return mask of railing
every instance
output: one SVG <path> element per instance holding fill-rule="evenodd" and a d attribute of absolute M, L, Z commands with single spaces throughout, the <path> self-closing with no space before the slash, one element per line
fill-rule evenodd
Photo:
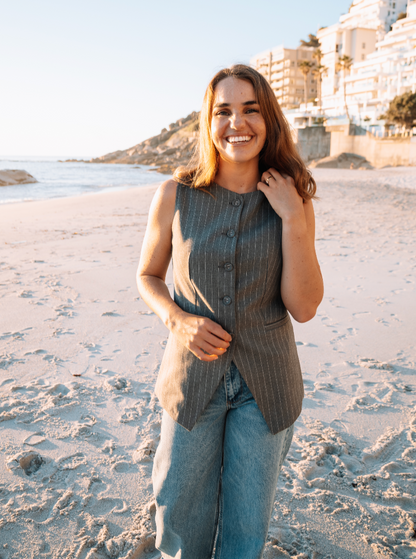
<path fill-rule="evenodd" d="M 369 130 L 366 132 L 375 138 L 383 139 L 384 138 L 408 138 L 413 137 L 414 134 L 412 130 L 398 131 L 387 130 L 383 131 L 377 131 L 373 132 Z"/>

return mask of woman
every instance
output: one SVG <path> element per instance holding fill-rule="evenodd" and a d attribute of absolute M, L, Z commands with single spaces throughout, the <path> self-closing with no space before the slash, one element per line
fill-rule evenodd
<path fill-rule="evenodd" d="M 267 81 L 256 70 L 240 64 L 218 72 L 207 88 L 200 117 L 199 159 L 193 168 L 177 170 L 173 179 L 161 184 L 152 203 L 138 271 L 138 286 L 143 299 L 171 331 L 156 385 L 156 393 L 164 409 L 161 437 L 153 468 L 153 483 L 156 500 L 157 547 L 164 558 L 210 559 L 215 545 L 215 559 L 260 559 L 265 546 L 279 471 L 291 443 L 294 422 L 301 412 L 303 384 L 291 323 L 287 311 L 300 323 L 312 319 L 323 296 L 323 283 L 314 247 L 314 215 L 312 201 L 317 186 L 296 151 L 287 123 Z M 164 280 L 171 257 L 174 271 L 174 297 L 173 301 Z"/>

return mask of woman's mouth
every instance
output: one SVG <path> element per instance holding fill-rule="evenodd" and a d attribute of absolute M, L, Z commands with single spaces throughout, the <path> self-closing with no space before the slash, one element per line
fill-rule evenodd
<path fill-rule="evenodd" d="M 226 141 L 230 144 L 234 145 L 239 144 L 244 144 L 250 141 L 251 140 L 253 136 L 243 135 L 239 136 L 230 136 L 226 137 Z"/>

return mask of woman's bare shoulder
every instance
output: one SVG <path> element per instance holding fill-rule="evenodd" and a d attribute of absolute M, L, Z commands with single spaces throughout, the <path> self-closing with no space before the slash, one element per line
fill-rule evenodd
<path fill-rule="evenodd" d="M 166 214 L 173 214 L 175 206 L 176 196 L 176 191 L 179 184 L 172 179 L 163 182 L 157 189 L 152 202 L 151 212 L 161 213 Z"/>
<path fill-rule="evenodd" d="M 176 198 L 176 194 L 178 183 L 172 179 L 163 182 L 158 188 L 156 192 L 155 197 L 162 199 L 164 203 L 174 203 Z"/>

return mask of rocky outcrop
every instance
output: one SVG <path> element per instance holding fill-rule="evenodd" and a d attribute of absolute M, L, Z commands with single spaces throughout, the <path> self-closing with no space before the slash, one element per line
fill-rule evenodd
<path fill-rule="evenodd" d="M 344 153 L 339 154 L 335 156 L 329 156 L 324 158 L 317 161 L 313 161 L 307 165 L 311 168 L 352 169 L 357 169 L 364 170 L 373 169 L 373 166 L 368 162 L 366 158 L 356 154 L 352 153 Z"/>
<path fill-rule="evenodd" d="M 160 172 L 167 174 L 172 174 L 177 167 L 181 165 L 186 165 L 192 157 L 198 139 L 199 119 L 199 113 L 193 112 L 185 118 L 181 119 L 176 122 L 169 125 L 169 129 L 163 129 L 160 134 L 148 139 L 141 143 L 126 150 L 121 150 L 90 160 L 90 163 L 109 163 L 150 165 Z"/>
<path fill-rule="evenodd" d="M 25 171 L 21 170 L 0 170 L 0 186 L 7 186 L 21 184 L 35 183 L 38 182 L 34 177 Z"/>

